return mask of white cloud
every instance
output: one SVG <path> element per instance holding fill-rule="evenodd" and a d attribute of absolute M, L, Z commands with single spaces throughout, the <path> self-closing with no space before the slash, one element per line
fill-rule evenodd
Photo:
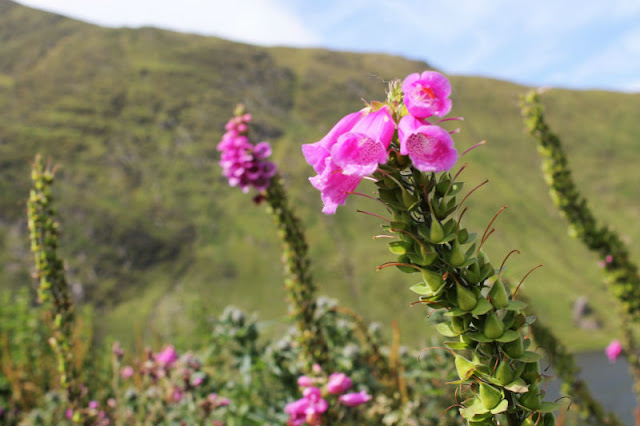
<path fill-rule="evenodd" d="M 106 26 L 153 26 L 180 31 L 220 36 L 234 40 L 263 45 L 277 45 L 306 46 L 319 44 L 321 38 L 309 30 L 300 18 L 276 0 L 231 1 L 225 0 L 184 0 L 180 1 L 126 0 L 19 0 L 23 4 L 52 11 Z"/>

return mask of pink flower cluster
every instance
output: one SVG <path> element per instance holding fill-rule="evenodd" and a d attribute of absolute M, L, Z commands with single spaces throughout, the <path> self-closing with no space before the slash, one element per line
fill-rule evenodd
<path fill-rule="evenodd" d="M 230 187 L 239 186 L 245 194 L 253 186 L 257 191 L 262 191 L 268 188 L 271 179 L 276 173 L 276 164 L 265 160 L 273 154 L 269 142 L 260 142 L 254 146 L 248 139 L 248 124 L 251 119 L 251 114 L 243 114 L 230 119 L 225 127 L 226 131 L 221 141 L 217 146 L 217 150 L 222 152 L 220 163 L 223 170 L 223 174 L 228 180 Z"/>
<path fill-rule="evenodd" d="M 619 357 L 622 354 L 623 350 L 622 344 L 617 340 L 614 340 L 609 344 L 605 350 L 605 352 L 610 362 L 615 362 Z"/>
<path fill-rule="evenodd" d="M 323 391 L 315 385 L 321 385 L 324 381 L 325 397 L 328 395 L 339 395 L 338 402 L 343 405 L 350 407 L 354 407 L 368 402 L 372 397 L 364 391 L 353 393 L 344 393 L 353 386 L 352 379 L 342 373 L 333 373 L 327 378 L 316 378 L 305 376 L 299 377 L 298 384 L 303 390 L 303 398 L 288 404 L 285 408 L 285 412 L 290 415 L 287 426 L 300 426 L 305 424 L 312 425 L 318 425 L 322 423 L 322 414 L 326 412 L 328 408 L 328 403 L 323 397 Z"/>
<path fill-rule="evenodd" d="M 323 213 L 334 214 L 338 205 L 344 205 L 348 194 L 356 189 L 362 178 L 375 172 L 380 164 L 386 164 L 390 150 L 397 150 L 402 155 L 409 156 L 415 168 L 424 172 L 437 172 L 449 170 L 455 163 L 458 156 L 449 132 L 436 125 L 430 123 L 427 118 L 434 116 L 442 117 L 449 113 L 451 106 L 450 93 L 452 88 L 445 76 L 433 71 L 426 71 L 421 74 L 411 74 L 403 81 L 402 88 L 404 105 L 408 114 L 404 112 L 402 105 L 385 105 L 379 108 L 369 107 L 343 117 L 324 138 L 315 143 L 302 145 L 302 151 L 306 160 L 314 169 L 317 175 L 310 178 L 312 185 L 321 192 L 321 197 L 324 204 Z M 402 116 L 396 124 L 393 118 Z"/>

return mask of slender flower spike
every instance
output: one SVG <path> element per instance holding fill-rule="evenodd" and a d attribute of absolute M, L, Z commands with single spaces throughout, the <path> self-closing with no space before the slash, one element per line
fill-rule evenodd
<path fill-rule="evenodd" d="M 363 177 L 372 174 L 378 168 L 378 164 L 383 164 L 387 162 L 388 156 L 387 151 L 395 130 L 395 125 L 388 105 L 365 116 L 348 132 L 341 135 L 331 149 L 331 155 L 334 162 L 343 169 L 343 174 Z"/>
<path fill-rule="evenodd" d="M 608 358 L 612 363 L 616 361 L 621 354 L 623 350 L 621 343 L 617 340 L 614 340 L 609 344 L 605 350 L 605 352 Z"/>
<path fill-rule="evenodd" d="M 400 146 L 400 153 L 403 155 L 408 155 L 417 169 L 424 172 L 440 172 L 450 170 L 455 164 L 458 157 L 456 149 L 453 146 L 453 140 L 448 132 L 438 126 L 432 125 L 425 120 L 418 119 L 411 115 L 407 115 L 401 119 L 398 125 L 398 131 Z"/>
<path fill-rule="evenodd" d="M 439 73 L 434 71 L 426 71 L 421 74 L 415 73 L 408 76 L 404 81 L 402 85 L 402 90 L 404 94 L 404 102 L 409 113 L 414 116 L 420 118 L 426 118 L 434 115 L 442 117 L 448 114 L 451 109 L 452 103 L 448 98 L 451 92 L 451 87 L 449 82 L 446 77 Z"/>

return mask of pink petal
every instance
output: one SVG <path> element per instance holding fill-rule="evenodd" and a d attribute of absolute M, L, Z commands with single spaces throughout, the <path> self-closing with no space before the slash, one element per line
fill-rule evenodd
<path fill-rule="evenodd" d="M 437 126 L 431 125 L 420 125 L 421 121 L 410 116 L 406 116 L 399 122 L 400 153 L 403 155 L 408 155 L 417 169 L 426 172 L 439 172 L 451 169 L 455 164 L 457 160 L 457 152 L 453 145 L 453 140 L 447 131 Z"/>
<path fill-rule="evenodd" d="M 449 98 L 451 91 L 451 86 L 447 78 L 435 71 L 426 71 L 417 77 L 417 74 L 412 74 L 405 79 L 402 86 L 402 90 L 404 93 L 404 102 L 410 114 L 416 117 L 423 118 L 429 117 L 435 115 L 441 118 L 450 112 L 452 102 Z"/>
<path fill-rule="evenodd" d="M 327 158 L 325 168 L 322 174 L 309 178 L 312 185 L 317 189 L 321 191 L 321 198 L 324 204 L 323 213 L 328 214 L 334 214 L 338 205 L 344 205 L 349 192 L 354 191 L 362 179 L 357 176 L 348 176 L 343 174 L 341 169 L 331 161 L 331 158 Z"/>

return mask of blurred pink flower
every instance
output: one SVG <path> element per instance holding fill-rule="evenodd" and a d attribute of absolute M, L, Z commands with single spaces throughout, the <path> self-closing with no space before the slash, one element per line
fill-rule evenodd
<path fill-rule="evenodd" d="M 330 394 L 339 394 L 343 393 L 349 389 L 352 385 L 352 381 L 349 377 L 342 373 L 334 373 L 329 376 L 327 384 L 327 389 Z"/>
<path fill-rule="evenodd" d="M 613 258 L 612 255 L 607 255 L 605 258 L 606 263 L 610 264 L 611 263 L 613 262 Z"/>
<path fill-rule="evenodd" d="M 126 366 L 124 367 L 123 367 L 120 374 L 123 379 L 127 379 L 133 376 L 134 372 L 135 372 L 132 366 Z"/>
<path fill-rule="evenodd" d="M 88 407 L 90 409 L 97 409 L 99 407 L 99 403 L 97 401 L 93 400 L 89 402 Z"/>
<path fill-rule="evenodd" d="M 621 344 L 618 340 L 614 340 L 609 344 L 605 350 L 605 352 L 610 362 L 615 362 L 622 353 L 623 349 Z"/>
<path fill-rule="evenodd" d="M 439 73 L 434 71 L 426 71 L 421 74 L 415 73 L 406 77 L 402 85 L 402 90 L 404 94 L 404 102 L 409 113 L 414 116 L 420 118 L 426 118 L 434 115 L 442 117 L 448 114 L 451 109 L 452 102 L 448 98 L 451 92 L 451 87 L 449 82 L 446 77 Z"/>
<path fill-rule="evenodd" d="M 314 384 L 314 380 L 311 378 L 307 376 L 300 376 L 297 381 L 299 387 L 308 387 L 313 385 Z"/>
<path fill-rule="evenodd" d="M 351 407 L 357 406 L 367 402 L 373 398 L 364 391 L 356 393 L 351 393 L 345 394 L 339 397 L 339 401 L 344 405 Z"/>
<path fill-rule="evenodd" d="M 178 355 L 173 345 L 168 345 L 163 348 L 155 357 L 155 361 L 162 365 L 167 367 L 171 367 L 178 359 Z"/>
<path fill-rule="evenodd" d="M 332 161 L 330 157 L 326 157 L 326 165 L 322 173 L 310 178 L 309 179 L 312 185 L 321 192 L 321 196 L 324 206 L 322 210 L 324 214 L 335 214 L 338 205 L 344 205 L 349 194 L 348 193 L 354 191 L 362 179 L 361 177 L 344 175 L 339 167 Z"/>

